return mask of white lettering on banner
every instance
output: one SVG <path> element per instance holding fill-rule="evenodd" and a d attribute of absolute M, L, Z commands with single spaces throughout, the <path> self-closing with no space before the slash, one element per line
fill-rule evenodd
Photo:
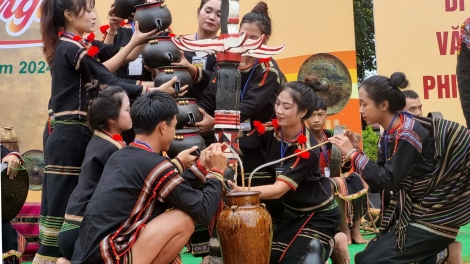
<path fill-rule="evenodd" d="M 5 22 L 5 32 L 12 37 L 18 37 L 25 33 L 30 27 L 33 21 L 37 22 L 41 21 L 38 14 L 40 5 L 43 0 L 0 0 L 0 20 Z M 10 48 L 38 46 L 42 44 L 38 33 L 38 39 L 34 40 L 26 40 L 4 39 L 0 40 L 0 49 L 5 48 Z"/>

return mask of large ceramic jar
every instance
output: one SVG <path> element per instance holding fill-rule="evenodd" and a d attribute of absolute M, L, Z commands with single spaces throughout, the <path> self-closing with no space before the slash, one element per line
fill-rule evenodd
<path fill-rule="evenodd" d="M 171 14 L 166 5 L 167 4 L 162 3 L 165 1 L 157 1 L 157 2 L 139 5 L 135 7 L 136 11 L 134 16 L 134 20 L 138 22 L 139 26 L 139 30 L 144 33 L 149 32 L 157 28 L 159 32 L 169 28 L 172 22 L 172 18 Z"/>
<path fill-rule="evenodd" d="M 177 123 L 176 128 L 179 129 L 190 126 L 194 126 L 196 122 L 198 122 L 202 121 L 203 117 L 200 111 L 195 99 L 193 98 L 177 98 L 179 99 L 175 99 L 179 109 L 179 113 L 176 117 L 178 122 Z"/>
<path fill-rule="evenodd" d="M 188 84 L 188 90 L 191 89 L 193 82 L 192 78 L 188 71 L 188 67 L 178 66 L 167 66 L 158 68 L 156 76 L 154 82 L 154 87 L 158 87 L 165 83 L 169 81 L 176 76 L 177 80 L 173 86 L 178 94 L 180 89 L 180 88 Z"/>
<path fill-rule="evenodd" d="M 175 134 L 174 139 L 170 145 L 169 149 L 167 153 L 170 158 L 175 158 L 181 151 L 189 149 L 194 146 L 197 146 L 201 151 L 206 148 L 204 139 L 199 135 L 199 128 L 189 128 L 185 129 L 176 130 Z"/>
<path fill-rule="evenodd" d="M 135 6 L 144 4 L 147 0 L 115 0 L 114 3 L 115 8 L 114 13 L 115 16 L 125 19 L 128 19 L 129 17 L 133 17 L 133 15 L 136 11 L 136 10 Z"/>
<path fill-rule="evenodd" d="M 260 264 L 265 264 L 269 263 L 271 250 L 272 236 L 272 222 L 271 217 L 263 204 L 260 205 L 259 192 L 239 192 L 235 193 L 228 193 L 226 196 L 227 202 L 217 221 L 217 233 L 219 238 L 224 264 L 237 264 L 241 263 Z"/>
<path fill-rule="evenodd" d="M 180 50 L 176 47 L 170 37 L 164 36 L 153 37 L 147 38 L 147 44 L 144 48 L 142 52 L 142 58 L 146 66 L 152 68 L 156 69 L 160 67 L 169 66 L 174 62 L 179 62 L 181 58 Z"/>

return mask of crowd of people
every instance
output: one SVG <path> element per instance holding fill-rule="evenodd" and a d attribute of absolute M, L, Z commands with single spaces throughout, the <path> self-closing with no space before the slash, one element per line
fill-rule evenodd
<path fill-rule="evenodd" d="M 159 87 L 152 87 L 156 71 L 143 65 L 141 55 L 147 37 L 169 32 L 140 32 L 138 22 L 114 16 L 114 5 L 109 11 L 108 24 L 101 27 L 104 34 L 103 41 L 95 40 L 96 20 L 93 0 L 43 0 L 41 8 L 41 29 L 45 57 L 51 69 L 52 76 L 49 115 L 43 134 L 45 169 L 42 192 L 40 246 L 33 263 L 182 263 L 179 254 L 185 246 L 205 264 L 209 264 L 210 223 L 226 191 L 241 192 L 241 178 L 227 186 L 224 176 L 227 164 L 222 145 L 214 141 L 213 131 L 217 84 L 217 62 L 214 55 L 200 57 L 195 53 L 182 51 L 181 61 L 172 64 L 186 67 L 193 78 L 193 88 L 182 87 L 179 94 L 172 88 L 175 78 Z M 304 256 L 311 241 L 319 241 L 318 255 L 324 262 L 349 263 L 348 243 L 368 244 L 365 250 L 355 256 L 355 263 L 461 263 L 461 245 L 455 240 L 460 227 L 470 222 L 469 173 L 467 168 L 470 138 L 466 127 L 443 119 L 422 118 L 422 105 L 417 94 L 409 89 L 405 73 L 397 72 L 388 77 L 373 76 L 363 81 L 359 88 L 360 111 L 362 118 L 368 125 L 379 123 L 386 130 L 380 138 L 378 160 L 370 160 L 361 149 L 357 135 L 348 129 L 338 136 L 326 129 L 327 104 L 316 95 L 327 88 L 312 75 L 304 80 L 287 82 L 275 60 L 243 56 L 239 68 L 241 74 L 240 113 L 243 126 L 239 139 L 240 156 L 247 175 L 260 165 L 301 152 L 296 157 L 258 171 L 253 176 L 251 190 L 258 191 L 272 218 L 274 228 L 270 263 L 298 263 Z M 195 147 L 183 151 L 172 159 L 165 155 L 175 135 L 177 105 L 174 99 L 183 94 L 196 100 L 204 119 L 195 124 L 205 136 L 208 147 L 195 156 Z M 197 29 L 184 37 L 194 40 L 217 38 L 221 20 L 221 0 L 201 0 L 197 13 Z M 260 2 L 240 20 L 240 31 L 253 40 L 265 35 L 265 45 L 274 29 L 266 2 Z M 360 233 L 361 219 L 369 209 L 367 193 L 371 191 L 382 193 L 382 217 L 379 234 L 371 241 L 365 240 Z M 3 263 L 18 263 L 24 239 L 9 225 L 2 223 L 3 237 Z M 11 153 L 2 146 L 2 162 L 8 163 L 8 173 L 12 179 L 21 162 L 19 153 Z M 343 177 L 329 177 L 333 145 L 341 151 Z M 323 147 L 307 149 L 323 142 Z"/>

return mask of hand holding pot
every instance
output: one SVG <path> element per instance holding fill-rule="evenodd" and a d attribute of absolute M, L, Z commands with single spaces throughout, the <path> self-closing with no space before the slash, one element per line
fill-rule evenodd
<path fill-rule="evenodd" d="M 204 160 L 207 165 L 208 168 L 210 169 L 214 168 L 221 171 L 225 171 L 227 167 L 227 159 L 225 155 L 222 150 L 222 145 L 217 143 L 213 144 L 211 144 L 207 149 L 209 150 L 204 153 Z M 202 152 L 201 155 L 202 157 Z"/>
<path fill-rule="evenodd" d="M 197 146 L 193 146 L 192 148 L 185 150 L 181 152 L 177 155 L 177 158 L 183 163 L 186 168 L 188 168 L 193 165 L 195 161 L 197 158 L 197 156 L 194 156 L 190 154 L 198 148 Z"/>
<path fill-rule="evenodd" d="M 179 97 L 183 96 L 187 93 L 186 89 L 188 88 L 188 85 L 186 85 L 182 87 L 179 88 L 178 91 L 173 88 L 173 84 L 177 81 L 177 77 L 175 76 L 169 81 L 161 85 L 160 87 L 154 89 L 156 89 L 162 91 L 170 95 L 176 96 Z"/>
<path fill-rule="evenodd" d="M 135 30 L 130 41 L 131 44 L 132 42 L 135 46 L 145 44 L 145 39 L 155 34 L 161 33 L 163 32 L 157 32 L 157 29 L 151 31 L 147 33 L 142 33 L 139 29 L 139 25 L 137 21 L 135 21 Z"/>
<path fill-rule="evenodd" d="M 194 77 L 197 71 L 197 67 L 190 63 L 189 62 L 184 55 L 184 52 L 180 50 L 180 58 L 181 58 L 179 62 L 175 63 L 171 63 L 171 66 L 181 66 L 189 68 L 187 70 L 191 77 Z"/>
<path fill-rule="evenodd" d="M 113 4 L 115 3 L 111 4 L 111 7 L 108 13 L 108 23 L 110 27 L 109 28 L 109 32 L 113 33 L 117 33 L 116 32 L 120 26 L 120 25 L 123 20 L 123 19 L 118 17 L 114 15 L 115 8 Z"/>
<path fill-rule="evenodd" d="M 199 127 L 200 131 L 203 132 L 211 131 L 214 126 L 214 118 L 208 114 L 201 108 L 199 108 L 199 110 L 203 116 L 203 120 L 195 123 L 195 126 Z"/>

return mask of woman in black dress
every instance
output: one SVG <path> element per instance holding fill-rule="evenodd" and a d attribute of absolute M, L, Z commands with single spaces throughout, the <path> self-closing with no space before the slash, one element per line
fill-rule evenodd
<path fill-rule="evenodd" d="M 112 154 L 125 146 L 120 135 L 122 131 L 132 128 L 132 122 L 129 114 L 130 108 L 130 104 L 129 99 L 124 90 L 119 87 L 114 86 L 108 87 L 104 86 L 100 88 L 97 82 L 88 87 L 87 92 L 93 97 L 89 103 L 87 115 L 88 123 L 93 132 L 91 139 L 86 148 L 86 152 L 79 177 L 78 182 L 69 199 L 65 213 L 65 220 L 58 238 L 59 248 L 64 258 L 59 259 L 57 263 L 70 263 L 74 250 L 74 245 L 78 238 L 81 221 L 85 213 L 85 209 L 95 190 L 102 173 L 104 167 L 107 161 Z"/>
<path fill-rule="evenodd" d="M 316 238 L 321 242 L 322 247 L 319 252 L 324 261 L 328 260 L 334 245 L 334 238 L 341 220 L 341 212 L 333 196 L 330 179 L 322 174 L 319 168 L 320 150 L 316 148 L 280 163 L 268 167 L 268 174 L 277 181 L 273 184 L 251 187 L 250 191 L 259 191 L 261 199 L 281 200 L 285 210 L 274 230 L 270 263 L 297 263 L 307 251 L 307 247 L 310 241 Z M 322 88 L 309 76 L 305 82 L 290 82 L 282 87 L 276 99 L 275 109 L 276 119 L 264 127 L 258 127 L 254 135 L 259 140 L 259 144 L 266 154 L 266 161 L 269 162 L 283 158 L 318 144 L 315 138 L 309 129 L 305 127 L 304 121 L 310 117 L 316 106 L 317 100 L 314 91 L 318 91 Z M 231 183 L 234 192 L 242 191 L 241 187 Z"/>

